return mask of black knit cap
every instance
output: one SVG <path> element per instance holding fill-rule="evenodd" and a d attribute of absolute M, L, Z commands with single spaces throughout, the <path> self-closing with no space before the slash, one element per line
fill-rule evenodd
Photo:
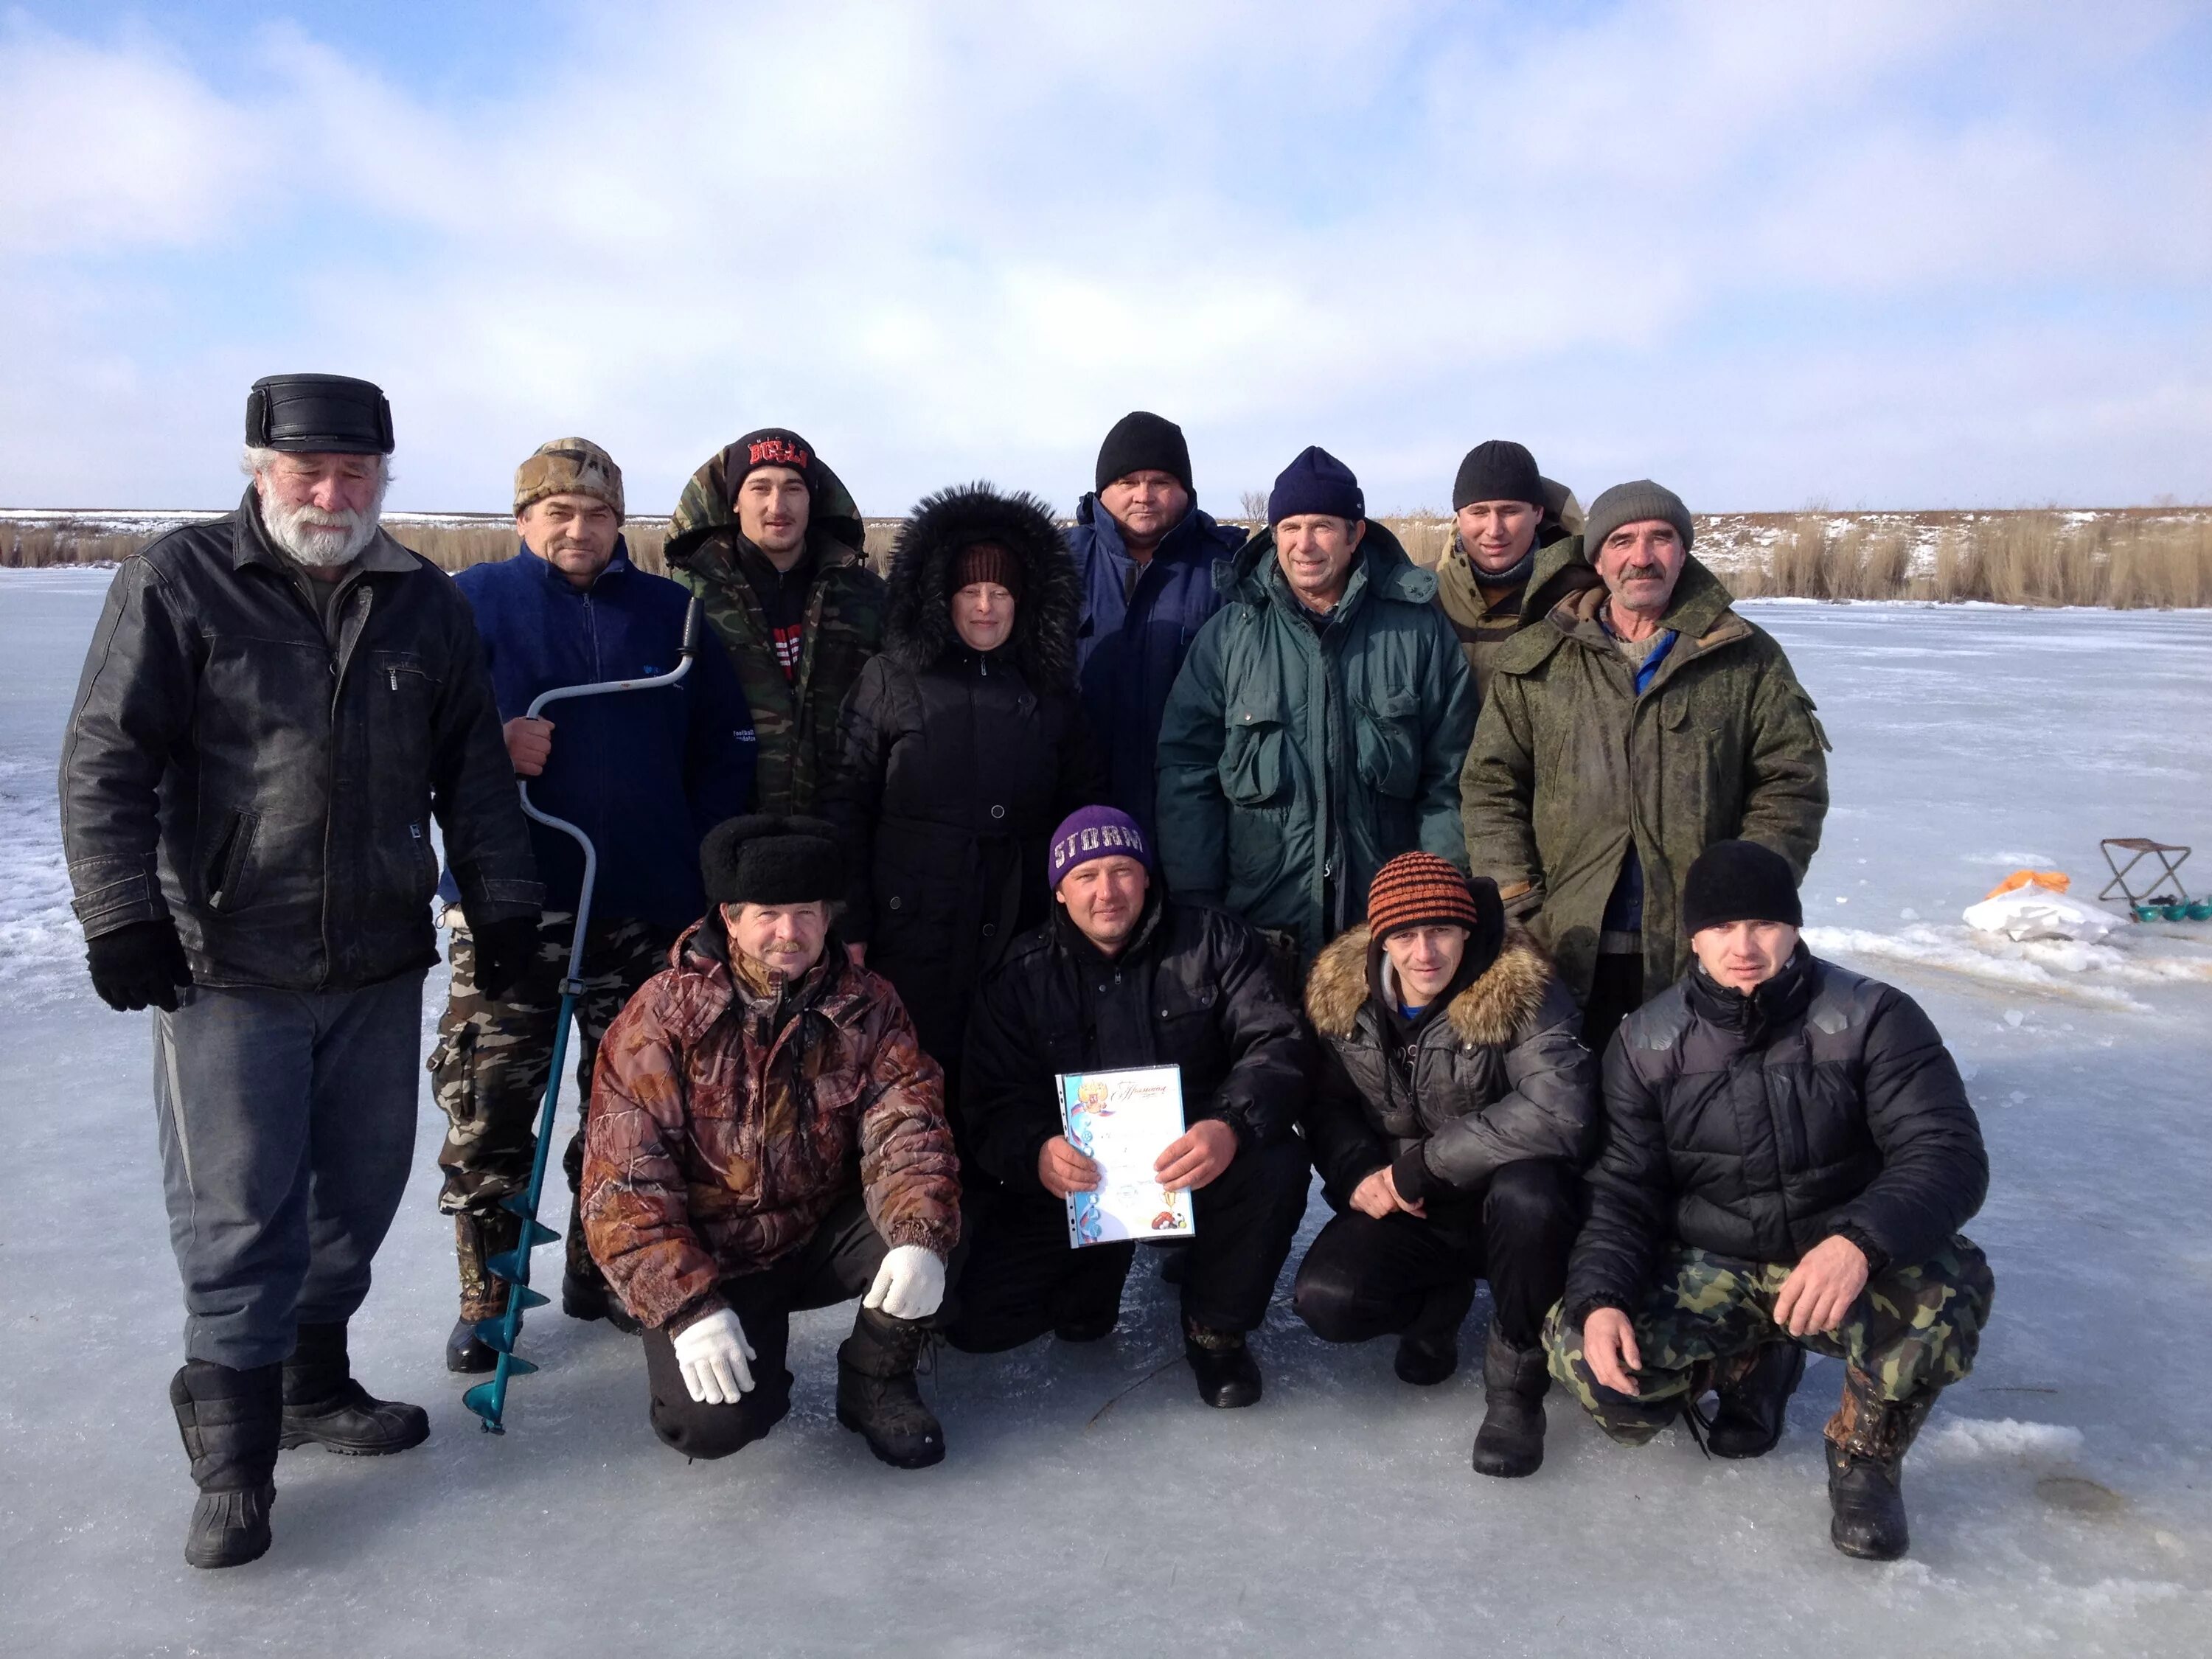
<path fill-rule="evenodd" d="M 1101 490 L 1119 479 L 1141 471 L 1158 471 L 1170 474 L 1188 492 L 1194 493 L 1188 449 L 1181 427 L 1150 411 L 1138 410 L 1125 416 L 1110 428 L 1099 451 L 1095 474 L 1095 489 Z"/>
<path fill-rule="evenodd" d="M 1473 502 L 1502 501 L 1525 502 L 1541 509 L 1547 503 L 1540 476 L 1533 453 L 1525 447 L 1511 441 L 1491 440 L 1477 446 L 1464 457 L 1454 481 L 1451 505 L 1455 513 Z"/>
<path fill-rule="evenodd" d="M 708 896 L 717 904 L 782 905 L 838 900 L 845 895 L 847 879 L 843 852 L 833 825 L 819 818 L 752 813 L 723 821 L 707 834 L 701 848 L 701 873 Z"/>
<path fill-rule="evenodd" d="M 767 466 L 782 466 L 799 472 L 806 483 L 811 496 L 820 490 L 821 472 L 812 445 L 789 428 L 769 428 L 757 429 L 740 437 L 731 448 L 738 453 L 727 483 L 733 495 L 750 471 Z"/>
<path fill-rule="evenodd" d="M 337 374 L 303 374 L 268 376 L 256 381 L 250 391 L 246 416 L 246 442 L 249 447 L 292 453 L 388 454 L 395 448 L 390 406 L 380 389 L 372 382 Z"/>
<path fill-rule="evenodd" d="M 1789 864 L 1778 854 L 1756 842 L 1735 838 L 1711 843 L 1692 862 L 1685 878 L 1682 905 L 1684 929 L 1686 934 L 1740 921 L 1780 923 L 1802 927 L 1803 917 L 1796 879 Z"/>

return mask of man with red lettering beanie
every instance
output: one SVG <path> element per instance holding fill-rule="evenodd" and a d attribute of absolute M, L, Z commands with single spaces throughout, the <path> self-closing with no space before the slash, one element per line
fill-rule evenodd
<path fill-rule="evenodd" d="M 1132 817 L 1111 806 L 1088 806 L 1068 817 L 1053 834 L 1048 867 L 1057 903 L 1051 921 L 1017 939 L 977 994 L 965 1040 L 960 1109 L 965 1160 L 1002 1186 L 971 1226 L 971 1247 L 948 1340 L 968 1352 L 1002 1352 L 1050 1333 L 1064 1342 L 1094 1342 L 1115 1330 L 1134 1243 L 1128 1239 L 1071 1248 L 1066 1198 L 1099 1184 L 1101 1170 L 1060 1132 L 1059 1075 L 1168 1065 L 1178 1067 L 1187 1132 L 1166 1146 L 1153 1168 L 1163 1188 L 1191 1190 L 1196 1227 L 1181 1292 L 1185 1349 L 1203 1401 L 1219 1408 L 1255 1404 L 1262 1382 L 1245 1337 L 1261 1322 L 1305 1206 L 1309 1162 L 1294 1127 L 1308 1088 L 1311 1050 L 1297 1012 L 1278 988 L 1266 939 L 1226 910 L 1172 901 L 1157 880 L 1151 841 Z"/>
<path fill-rule="evenodd" d="M 863 666 L 881 647 L 886 595 L 883 580 L 866 562 L 864 522 L 850 494 L 803 436 L 786 428 L 763 428 L 742 437 L 706 461 L 685 485 L 675 511 L 665 552 L 669 574 L 697 592 L 741 679 L 757 736 L 757 805 L 763 813 L 810 814 L 840 762 L 840 708 Z"/>

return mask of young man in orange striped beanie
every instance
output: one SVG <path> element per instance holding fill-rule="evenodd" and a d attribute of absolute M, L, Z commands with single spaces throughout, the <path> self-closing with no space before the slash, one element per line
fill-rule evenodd
<path fill-rule="evenodd" d="M 1407 852 L 1383 865 L 1369 888 L 1366 925 L 1343 933 L 1322 952 L 1308 980 L 1305 1006 L 1328 1050 L 1305 1119 L 1309 1147 L 1336 1215 L 1316 1237 L 1297 1273 L 1295 1309 L 1325 1340 L 1355 1341 L 1397 1334 L 1396 1371 L 1409 1384 L 1440 1383 L 1457 1369 L 1457 1334 L 1481 1278 L 1491 1283 L 1493 1309 L 1485 1356 L 1486 1415 L 1473 1450 L 1477 1472 L 1504 1477 L 1532 1474 L 1541 1463 L 1547 1372 L 1540 1328 L 1561 1292 L 1579 1217 L 1579 1171 L 1591 1148 L 1597 1116 L 1597 1066 L 1577 1036 L 1580 1012 L 1547 956 L 1522 930 L 1507 925 L 1495 884 L 1427 852 Z"/>

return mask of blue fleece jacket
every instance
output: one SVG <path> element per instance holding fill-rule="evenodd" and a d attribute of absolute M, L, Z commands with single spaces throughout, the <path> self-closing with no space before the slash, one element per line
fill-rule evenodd
<path fill-rule="evenodd" d="M 1168 698 L 1191 643 L 1223 602 L 1213 584 L 1213 562 L 1231 556 L 1248 538 L 1241 528 L 1222 526 L 1194 507 L 1163 539 L 1131 592 L 1124 586 L 1133 563 L 1116 522 L 1091 494 L 1080 501 L 1069 542 L 1083 584 L 1084 606 L 1078 629 L 1079 673 L 1091 730 L 1108 763 L 1108 800 L 1135 819 L 1148 837 L 1155 833 L 1155 771 L 1158 736 Z"/>
<path fill-rule="evenodd" d="M 752 721 L 738 682 L 712 629 L 703 629 L 694 670 L 679 686 L 556 702 L 544 714 L 554 727 L 546 769 L 529 783 L 531 800 L 542 810 L 574 823 L 592 836 L 599 858 L 592 916 L 679 927 L 702 915 L 706 902 L 698 868 L 698 846 L 706 829 L 751 806 L 756 748 Z M 619 544 L 614 559 L 587 589 L 577 590 L 551 564 L 524 550 L 507 560 L 466 568 L 454 578 L 473 609 L 502 722 L 523 715 L 538 694 L 552 688 L 667 672 L 677 665 L 689 595 L 678 583 L 635 569 Z M 574 910 L 582 881 L 582 854 L 570 836 L 532 821 L 531 838 L 548 910 Z M 450 872 L 441 892 L 455 896 Z"/>

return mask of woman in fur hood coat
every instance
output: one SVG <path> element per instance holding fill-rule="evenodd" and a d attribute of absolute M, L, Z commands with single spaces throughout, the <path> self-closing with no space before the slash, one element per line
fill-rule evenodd
<path fill-rule="evenodd" d="M 868 966 L 890 980 L 914 1018 L 923 1047 L 953 1078 L 973 988 L 1018 934 L 1045 920 L 1051 901 L 1046 872 L 1050 830 L 1073 810 L 1104 799 L 1104 771 L 1085 727 L 1073 672 L 1080 586 L 1063 536 L 1041 501 L 977 483 L 925 497 L 900 534 L 890 575 L 883 651 L 866 666 L 843 706 L 843 762 L 824 805 L 850 848 L 854 881 L 839 931 Z"/>
<path fill-rule="evenodd" d="M 1367 924 L 1339 935 L 1319 956 L 1307 981 L 1306 1008 L 1327 1052 L 1304 1121 L 1310 1151 L 1336 1214 L 1316 1237 L 1297 1273 L 1293 1305 L 1319 1336 L 1339 1342 L 1399 1334 L 1396 1370 L 1409 1383 L 1438 1383 L 1457 1368 L 1457 1334 L 1481 1278 L 1490 1280 L 1493 1310 L 1484 1362 L 1487 1412 L 1474 1454 L 1477 1470 L 1502 1476 L 1532 1474 L 1540 1462 L 1547 1370 L 1540 1340 L 1542 1317 L 1561 1293 L 1581 1212 L 1579 1171 L 1593 1150 L 1599 1111 L 1598 1066 L 1578 1040 L 1579 1010 L 1542 950 L 1524 930 L 1507 925 L 1494 882 L 1467 876 L 1439 856 L 1413 851 L 1386 863 L 1370 889 Z"/>

